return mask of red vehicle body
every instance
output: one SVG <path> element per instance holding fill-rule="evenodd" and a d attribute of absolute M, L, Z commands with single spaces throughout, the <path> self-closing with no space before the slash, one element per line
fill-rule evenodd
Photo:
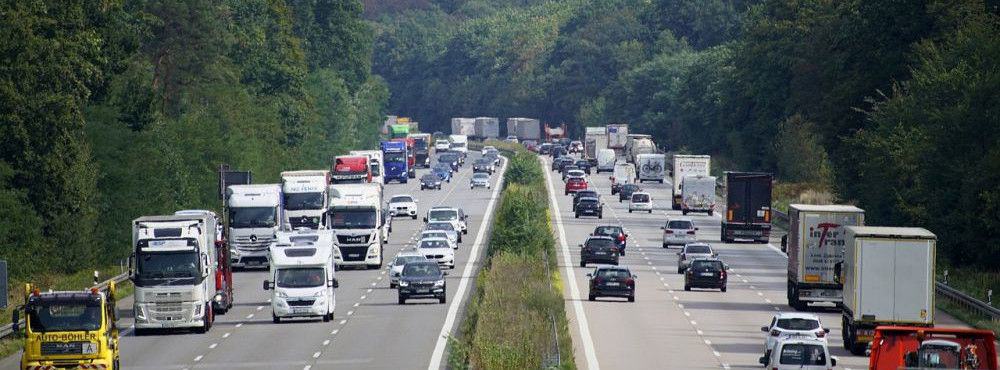
<path fill-rule="evenodd" d="M 331 181 L 333 184 L 356 183 L 370 183 L 372 180 L 371 170 L 369 165 L 367 156 L 359 156 L 343 155 L 336 157 L 331 175 Z"/>
<path fill-rule="evenodd" d="M 892 370 L 909 368 L 975 369 L 998 370 L 998 361 L 993 331 L 958 328 L 937 328 L 921 327 L 881 326 L 876 328 L 872 343 L 869 368 L 875 370 Z"/>
<path fill-rule="evenodd" d="M 391 141 L 400 141 L 406 143 L 407 151 L 407 158 L 408 178 L 415 178 L 415 168 L 416 164 L 415 147 L 415 142 L 414 138 L 410 137 L 402 138 L 391 139 Z"/>
<path fill-rule="evenodd" d="M 568 195 L 575 192 L 588 189 L 588 185 L 585 179 L 579 178 L 569 178 L 565 185 L 565 194 Z"/>

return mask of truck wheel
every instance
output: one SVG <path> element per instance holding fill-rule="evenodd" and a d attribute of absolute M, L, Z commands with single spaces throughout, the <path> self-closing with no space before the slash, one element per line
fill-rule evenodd
<path fill-rule="evenodd" d="M 402 305 L 405 304 L 406 300 L 406 297 L 403 295 L 399 295 L 398 298 L 398 304 Z"/>
<path fill-rule="evenodd" d="M 686 215 L 684 216 L 688 215 L 688 210 L 682 210 L 682 215 Z"/>
<path fill-rule="evenodd" d="M 633 210 L 631 209 L 629 209 L 629 213 L 633 213 Z"/>
<path fill-rule="evenodd" d="M 588 300 L 591 301 L 595 301 L 596 297 L 594 294 L 589 294 L 588 296 Z"/>
<path fill-rule="evenodd" d="M 447 299 L 445 295 L 441 295 L 443 296 L 439 297 L 439 303 L 441 304 L 445 304 L 447 301 Z"/>
<path fill-rule="evenodd" d="M 580 217 L 579 213 L 576 213 L 575 216 L 575 218 L 579 218 Z"/>
<path fill-rule="evenodd" d="M 329 313 L 325 315 L 324 314 L 322 318 L 323 322 L 328 322 L 332 320 L 333 313 Z"/>
<path fill-rule="evenodd" d="M 580 263 L 580 267 L 585 268 L 586 266 L 586 262 L 585 260 L 581 260 Z"/>

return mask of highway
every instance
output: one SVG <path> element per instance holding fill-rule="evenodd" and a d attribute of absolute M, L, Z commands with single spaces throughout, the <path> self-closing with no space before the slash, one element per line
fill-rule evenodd
<path fill-rule="evenodd" d="M 413 300 L 402 306 L 397 304 L 396 290 L 390 288 L 386 270 L 341 270 L 336 273 L 341 286 L 336 290 L 337 304 L 334 320 L 328 323 L 318 320 L 271 322 L 270 292 L 262 290 L 262 282 L 267 276 L 266 270 L 234 272 L 235 306 L 225 315 L 218 317 L 209 333 L 201 334 L 184 332 L 136 337 L 132 329 L 131 298 L 122 300 L 119 305 L 122 317 L 121 364 L 124 369 L 293 369 L 298 370 L 344 368 L 358 369 L 417 368 L 436 368 L 440 366 L 446 342 L 440 334 L 455 332 L 456 324 L 473 287 L 487 233 L 484 228 L 489 222 L 500 187 L 470 190 L 468 186 L 472 171 L 472 162 L 480 154 L 470 153 L 466 163 L 449 183 L 444 184 L 443 190 L 419 190 L 419 177 L 429 170 L 418 168 L 417 177 L 406 184 L 391 183 L 385 186 L 385 200 L 396 194 L 412 194 L 419 200 L 420 213 L 436 205 L 461 206 L 469 216 L 469 231 L 456 253 L 456 268 L 447 275 L 447 304 L 440 304 L 435 300 Z M 385 253 L 387 263 L 399 251 L 412 245 L 423 226 L 422 215 L 419 219 L 396 218 Z M 0 369 L 15 369 L 19 358 L 19 354 L 0 360 Z M 502 175 L 502 171 L 491 176 L 494 185 Z"/>
<path fill-rule="evenodd" d="M 769 323 L 774 312 L 791 310 L 785 303 L 787 258 L 775 246 L 783 231 L 772 235 L 771 245 L 720 243 L 720 215 L 690 214 L 697 228 L 699 240 L 711 243 L 730 268 L 727 292 L 704 290 L 683 291 L 683 276 L 677 273 L 678 246 L 663 249 L 661 228 L 669 216 L 681 216 L 681 212 L 670 210 L 671 186 L 668 179 L 664 184 L 646 183 L 640 186 L 651 194 L 656 209 L 652 214 L 628 213 L 627 202 L 619 203 L 617 195 L 611 196 L 609 173 L 588 175 L 589 188 L 598 190 L 604 203 L 604 218 L 573 218 L 571 196 L 563 196 L 563 183 L 556 172 L 550 171 L 550 158 L 544 157 L 553 211 L 566 304 L 577 366 L 581 369 L 649 369 L 654 368 L 689 369 L 761 369 L 758 359 L 763 353 L 764 334 L 759 328 Z M 625 256 L 619 261 L 636 275 L 636 302 L 630 303 L 623 299 L 606 298 L 593 302 L 587 301 L 588 281 L 586 275 L 595 266 L 579 267 L 579 246 L 598 224 L 621 224 L 629 235 Z M 828 338 L 831 354 L 839 359 L 837 369 L 867 369 L 867 358 L 851 355 L 842 348 L 840 313 L 831 308 L 813 310 L 831 331 Z M 938 311 L 938 325 L 966 326 Z"/>

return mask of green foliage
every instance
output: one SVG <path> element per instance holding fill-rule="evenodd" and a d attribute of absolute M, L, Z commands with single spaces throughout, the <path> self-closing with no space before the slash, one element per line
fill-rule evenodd
<path fill-rule="evenodd" d="M 816 131 L 815 124 L 805 120 L 802 116 L 796 115 L 782 122 L 778 128 L 778 133 L 775 139 L 775 153 L 777 173 L 781 180 L 792 182 L 805 182 L 823 184 L 829 184 L 831 173 L 827 152 L 819 142 L 820 136 Z"/>

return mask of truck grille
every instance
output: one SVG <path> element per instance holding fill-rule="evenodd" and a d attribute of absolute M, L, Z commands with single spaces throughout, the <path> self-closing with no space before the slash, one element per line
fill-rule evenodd
<path fill-rule="evenodd" d="M 40 351 L 42 355 L 60 355 L 83 354 L 83 346 L 85 345 L 89 346 L 94 344 L 90 342 L 42 342 L 40 346 Z"/>
<path fill-rule="evenodd" d="M 338 243 L 343 244 L 367 244 L 369 240 L 369 235 L 359 235 L 355 236 L 345 235 L 337 235 L 337 239 Z M 367 249 L 367 245 L 363 248 Z"/>
<path fill-rule="evenodd" d="M 234 236 L 233 245 L 237 250 L 251 251 L 258 251 L 267 250 L 273 239 L 271 236 L 257 236 L 253 242 L 249 236 L 239 236 L 235 237 Z"/>
<path fill-rule="evenodd" d="M 310 299 L 306 300 L 293 300 L 287 301 L 288 305 L 291 306 L 312 306 L 315 301 L 316 300 Z"/>
<path fill-rule="evenodd" d="M 366 246 L 362 246 L 358 247 L 340 247 L 341 255 L 344 261 L 364 261 L 367 255 L 368 247 Z"/>
<path fill-rule="evenodd" d="M 294 229 L 303 228 L 303 227 L 311 229 L 318 229 L 319 225 L 318 221 L 312 221 L 319 218 L 309 217 L 298 217 L 296 218 L 291 218 L 289 221 L 290 226 Z"/>
<path fill-rule="evenodd" d="M 149 302 L 163 303 L 168 303 L 166 304 L 177 302 L 193 301 L 193 294 L 190 292 L 146 292 L 144 301 Z"/>

